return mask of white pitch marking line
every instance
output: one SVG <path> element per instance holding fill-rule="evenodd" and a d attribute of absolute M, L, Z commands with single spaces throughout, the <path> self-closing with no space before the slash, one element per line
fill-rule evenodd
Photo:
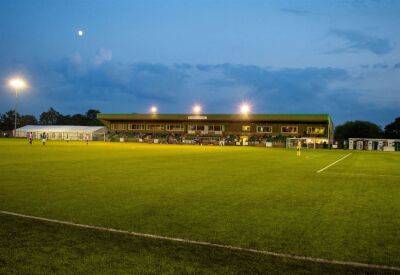
<path fill-rule="evenodd" d="M 326 264 L 330 264 L 348 266 L 364 268 L 384 270 L 389 270 L 400 271 L 400 267 L 383 265 L 372 264 L 347 261 L 331 260 L 327 259 L 296 255 L 292 254 L 280 253 L 264 250 L 260 250 L 213 243 L 202 241 L 198 241 L 180 238 L 169 237 L 123 230 L 90 225 L 81 224 L 72 222 L 46 218 L 5 211 L 0 211 L 1 214 L 8 215 L 30 219 L 47 222 L 83 228 L 91 229 L 99 231 L 116 233 L 140 237 L 184 243 L 189 244 L 200 245 L 208 247 L 213 247 L 232 250 L 261 254 L 283 258 L 293 259 Z"/>
<path fill-rule="evenodd" d="M 348 154 L 332 163 L 327 166 L 326 166 L 323 168 L 317 171 L 317 173 L 319 173 L 327 169 L 337 163 L 343 160 L 352 154 L 353 153 L 350 153 Z"/>

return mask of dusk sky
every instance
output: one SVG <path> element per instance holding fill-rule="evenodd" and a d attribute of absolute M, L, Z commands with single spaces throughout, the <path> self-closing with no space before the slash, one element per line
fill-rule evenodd
<path fill-rule="evenodd" d="M 16 75 L 24 76 L 31 86 L 20 95 L 20 113 L 37 115 L 51 107 L 63 113 L 80 113 L 92 107 L 106 113 L 148 112 L 149 107 L 154 103 L 162 113 L 188 113 L 194 103 L 200 103 L 206 113 L 236 113 L 241 102 L 250 102 L 254 113 L 330 113 L 336 125 L 347 120 L 369 120 L 384 126 L 400 115 L 400 1 L 174 1 L 87 1 L 1 0 L 0 6 L 0 114 L 14 107 L 14 95 L 7 85 L 7 79 Z M 83 36 L 78 36 L 78 30 L 83 30 Z"/>

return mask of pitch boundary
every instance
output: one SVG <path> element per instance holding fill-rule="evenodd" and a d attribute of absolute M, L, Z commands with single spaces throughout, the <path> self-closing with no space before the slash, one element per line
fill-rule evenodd
<path fill-rule="evenodd" d="M 339 162 L 343 160 L 352 154 L 353 153 L 350 153 L 346 155 L 330 164 L 317 171 L 317 173 L 320 173 L 332 166 Z"/>
<path fill-rule="evenodd" d="M 146 238 L 170 241 L 188 244 L 199 245 L 207 247 L 211 247 L 237 251 L 247 252 L 272 256 L 282 258 L 292 259 L 325 264 L 348 266 L 355 267 L 372 269 L 387 270 L 400 271 L 400 267 L 356 262 L 350 261 L 331 260 L 320 258 L 275 252 L 234 246 L 194 240 L 150 234 L 131 231 L 117 229 L 98 226 L 82 224 L 72 222 L 46 218 L 6 211 L 0 211 L 1 214 L 29 219 L 33 220 L 46 222 L 65 225 L 82 228 L 90 229 L 98 231 L 115 233 L 139 237 Z"/>

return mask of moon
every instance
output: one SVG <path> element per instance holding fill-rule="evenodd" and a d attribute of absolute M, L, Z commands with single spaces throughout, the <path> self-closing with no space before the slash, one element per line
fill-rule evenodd
<path fill-rule="evenodd" d="M 78 30 L 77 35 L 78 33 L 78 36 L 82 37 L 84 34 L 83 30 Z"/>

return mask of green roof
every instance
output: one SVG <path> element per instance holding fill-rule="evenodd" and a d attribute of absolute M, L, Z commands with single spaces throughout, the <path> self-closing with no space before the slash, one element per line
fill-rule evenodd
<path fill-rule="evenodd" d="M 328 114 L 250 114 L 246 115 L 238 114 L 203 114 L 199 115 L 189 114 L 104 114 L 100 113 L 97 117 L 101 120 L 108 121 L 119 121 L 124 120 L 137 121 L 141 120 L 142 121 L 155 121 L 159 120 L 164 121 L 192 121 L 196 120 L 195 116 L 202 117 L 207 117 L 206 119 L 202 118 L 207 121 L 249 121 L 247 120 L 256 121 L 296 121 L 319 122 L 327 122 L 332 120 Z M 200 117 L 198 120 L 202 120 Z"/>

